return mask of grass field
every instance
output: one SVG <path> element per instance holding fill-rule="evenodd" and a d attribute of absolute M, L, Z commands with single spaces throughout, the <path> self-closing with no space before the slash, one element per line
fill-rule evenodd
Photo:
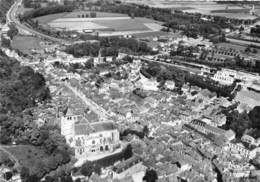
<path fill-rule="evenodd" d="M 32 49 L 42 49 L 42 47 L 40 45 L 40 39 L 34 37 L 26 36 L 15 36 L 12 42 L 12 47 L 15 49 L 17 49 L 24 53 L 28 54 L 30 53 Z"/>
<path fill-rule="evenodd" d="M 36 21 L 37 19 L 39 23 L 42 24 L 46 24 L 56 19 L 61 18 L 62 18 L 68 14 L 66 13 L 59 13 L 55 14 L 52 14 L 48 15 L 35 18 Z"/>
<path fill-rule="evenodd" d="M 96 12 L 96 14 L 98 18 L 101 17 L 128 17 L 128 16 L 124 14 L 114 13 L 98 12 Z M 75 12 L 68 13 L 62 18 L 78 18 L 78 15 L 80 15 L 80 16 L 88 14 L 89 16 L 90 12 L 88 11 L 79 11 Z"/>
<path fill-rule="evenodd" d="M 40 165 L 39 164 L 39 162 L 45 158 L 47 157 L 45 153 L 43 153 L 43 151 L 38 149 L 35 147 L 27 145 L 19 145 L 19 146 L 8 148 L 7 149 L 10 153 L 14 155 L 18 160 L 20 165 L 29 168 L 30 172 L 33 170 L 34 166 Z"/>
<path fill-rule="evenodd" d="M 136 19 L 116 20 L 108 20 L 110 21 L 104 20 L 98 20 L 94 21 L 94 22 L 103 26 L 104 26 L 108 27 L 117 31 L 132 31 L 137 30 L 135 31 L 142 30 L 149 30 L 147 26 L 146 26 L 140 21 L 136 18 Z"/>
<path fill-rule="evenodd" d="M 57 19 L 66 18 L 78 18 L 78 15 L 82 16 L 83 14 L 84 16 L 87 14 L 89 15 L 90 12 L 88 11 L 79 11 L 75 12 L 67 13 L 62 13 L 52 14 L 35 18 L 36 21 L 37 19 L 40 24 L 47 24 Z M 101 12 L 97 12 L 97 18 L 104 17 L 127 17 L 127 15 L 123 14 L 109 13 Z"/>
<path fill-rule="evenodd" d="M 162 28 L 162 23 L 151 19 L 145 18 L 141 18 L 137 17 L 133 19 L 129 17 L 129 16 L 125 14 L 121 14 L 101 12 L 96 12 L 98 17 L 94 18 L 90 18 L 90 11 L 78 11 L 76 12 L 66 13 L 62 13 L 50 15 L 39 17 L 37 19 L 40 24 L 47 24 L 51 27 L 55 28 L 59 30 L 73 30 L 81 32 L 85 30 L 98 31 L 101 36 L 113 36 L 125 34 L 134 34 L 154 32 L 159 32 Z M 85 15 L 88 14 L 88 17 Z M 84 15 L 84 17 L 81 16 Z"/>
<path fill-rule="evenodd" d="M 133 19 L 129 17 L 123 16 L 125 17 L 111 17 L 105 16 L 107 17 L 87 18 L 62 18 L 54 20 L 49 23 L 50 26 L 54 28 L 61 29 L 65 28 L 67 30 L 77 30 L 75 31 L 92 30 L 110 32 L 123 32 L 136 31 L 134 32 L 141 31 L 160 31 L 162 27 L 161 28 L 161 23 L 150 19 L 144 18 L 135 18 Z"/>

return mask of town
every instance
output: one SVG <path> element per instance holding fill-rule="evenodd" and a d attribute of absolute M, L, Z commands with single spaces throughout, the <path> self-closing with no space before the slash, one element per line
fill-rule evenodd
<path fill-rule="evenodd" d="M 0 32 L 1 36 L 0 65 L 0 181 L 7 182 L 129 182 L 260 182 L 260 20 L 260 2 L 215 2 L 211 1 L 189 2 L 168 1 L 100 0 L 0 0 Z"/>

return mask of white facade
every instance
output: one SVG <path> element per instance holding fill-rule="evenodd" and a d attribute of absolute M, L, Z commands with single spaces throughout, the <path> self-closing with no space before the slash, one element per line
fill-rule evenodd
<path fill-rule="evenodd" d="M 88 155 L 93 155 L 104 152 L 114 152 L 115 149 L 120 147 L 119 131 L 116 129 L 113 130 L 108 130 L 91 133 L 87 135 L 81 134 L 77 135 L 76 133 L 75 135 L 71 144 L 71 145 L 75 150 L 75 154 L 76 158 L 85 157 Z"/>
<path fill-rule="evenodd" d="M 217 71 L 217 72 L 213 77 L 212 79 L 220 83 L 221 84 L 225 85 L 229 85 L 233 84 L 236 78 L 237 78 L 237 74 L 236 72 L 231 70 L 224 69 L 220 71 Z"/>
<path fill-rule="evenodd" d="M 116 128 L 112 122 L 100 122 L 90 123 L 86 121 L 83 117 L 78 115 L 73 115 L 69 110 L 66 115 L 61 119 L 61 134 L 66 137 L 66 142 L 73 148 L 75 149 L 75 157 L 77 158 L 86 157 L 92 155 L 94 155 L 105 152 L 113 152 L 115 149 L 120 147 L 120 143 L 119 132 Z"/>

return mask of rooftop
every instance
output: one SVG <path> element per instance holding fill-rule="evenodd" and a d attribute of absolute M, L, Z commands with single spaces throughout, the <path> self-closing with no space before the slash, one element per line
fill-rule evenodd
<path fill-rule="evenodd" d="M 87 135 L 91 133 L 101 132 L 104 131 L 109 131 L 117 129 L 113 122 L 95 122 L 97 123 L 79 122 L 81 123 L 76 123 L 74 129 L 75 131 L 75 135 Z"/>

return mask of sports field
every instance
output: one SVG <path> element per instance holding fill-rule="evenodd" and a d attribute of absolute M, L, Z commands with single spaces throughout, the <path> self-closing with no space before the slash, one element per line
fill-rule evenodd
<path fill-rule="evenodd" d="M 127 15 L 123 14 L 109 13 L 101 12 L 97 12 L 95 18 L 90 18 L 90 12 L 86 11 L 79 11 L 77 12 L 67 13 L 63 13 L 45 16 L 37 18 L 38 22 L 41 24 L 49 25 L 49 26 L 58 30 L 72 30 L 80 32 L 99 32 L 99 36 L 121 35 L 130 34 L 147 33 L 152 32 L 159 32 L 163 28 L 162 23 L 151 19 L 145 18 L 132 18 Z"/>

